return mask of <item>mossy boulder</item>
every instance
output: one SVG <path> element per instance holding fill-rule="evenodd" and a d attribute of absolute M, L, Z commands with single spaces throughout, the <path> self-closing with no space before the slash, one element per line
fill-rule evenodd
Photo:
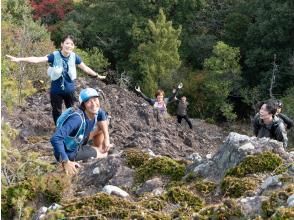
<path fill-rule="evenodd" d="M 283 161 L 281 157 L 271 152 L 265 152 L 263 153 L 246 157 L 239 165 L 235 167 L 230 169 L 226 172 L 226 176 L 244 177 L 248 174 L 251 174 L 263 172 L 271 172 L 275 170 L 280 166 L 282 165 Z"/>
<path fill-rule="evenodd" d="M 231 197 L 236 198 L 240 197 L 251 191 L 254 191 L 257 187 L 259 182 L 256 178 L 250 177 L 244 177 L 242 178 L 226 176 L 221 183 L 221 189 L 224 195 L 227 196 Z"/>
<path fill-rule="evenodd" d="M 132 148 L 131 148 L 124 151 L 122 156 L 126 158 L 126 162 L 129 167 L 133 168 L 137 168 L 141 166 L 149 159 L 149 155 L 146 153 L 140 150 Z"/>
<path fill-rule="evenodd" d="M 146 162 L 136 170 L 135 177 L 135 182 L 140 183 L 144 182 L 154 176 L 159 175 L 167 176 L 168 177 L 172 180 L 179 180 L 184 176 L 185 172 L 185 166 L 182 164 L 170 158 L 166 157 L 156 157 Z"/>

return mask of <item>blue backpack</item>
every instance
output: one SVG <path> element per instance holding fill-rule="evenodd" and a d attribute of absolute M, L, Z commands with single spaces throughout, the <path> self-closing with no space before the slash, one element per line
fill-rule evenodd
<path fill-rule="evenodd" d="M 75 151 L 77 147 L 81 145 L 84 139 L 84 135 L 86 127 L 86 123 L 85 118 L 83 111 L 79 109 L 77 110 L 73 107 L 69 107 L 71 108 L 66 109 L 59 117 L 57 120 L 56 127 L 58 128 L 62 127 L 66 120 L 70 118 L 72 115 L 77 114 L 80 116 L 82 122 L 78 131 L 75 136 L 71 137 L 71 136 L 66 137 L 64 141 L 65 146 L 68 152 L 69 151 Z"/>

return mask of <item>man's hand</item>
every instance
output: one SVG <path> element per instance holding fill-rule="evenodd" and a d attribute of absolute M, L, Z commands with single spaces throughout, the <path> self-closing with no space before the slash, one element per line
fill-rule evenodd
<path fill-rule="evenodd" d="M 97 73 L 97 76 L 95 76 L 99 79 L 106 79 L 106 76 L 102 76 Z"/>
<path fill-rule="evenodd" d="M 11 60 L 9 61 L 16 62 L 20 62 L 18 58 L 10 55 L 6 55 L 6 57 L 7 57 Z"/>
<path fill-rule="evenodd" d="M 183 83 L 181 83 L 178 85 L 178 89 L 181 89 L 183 87 Z"/>
<path fill-rule="evenodd" d="M 67 160 L 69 161 L 66 161 L 62 162 L 63 168 L 66 174 L 69 175 L 73 175 L 77 173 L 78 172 L 78 168 L 81 166 L 76 162 L 74 162 Z"/>
<path fill-rule="evenodd" d="M 140 87 L 141 86 L 136 86 L 135 89 L 137 92 L 141 92 Z"/>
<path fill-rule="evenodd" d="M 109 145 L 104 145 L 102 148 L 102 152 L 100 153 L 105 153 L 109 151 L 109 149 L 113 147 L 115 145 L 113 144 L 107 144 Z"/>

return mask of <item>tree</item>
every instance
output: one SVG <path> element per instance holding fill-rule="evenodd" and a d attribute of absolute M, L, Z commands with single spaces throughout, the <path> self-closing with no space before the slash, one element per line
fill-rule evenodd
<path fill-rule="evenodd" d="M 71 0 L 30 0 L 31 5 L 34 9 L 33 14 L 34 14 L 33 18 L 36 20 L 40 19 L 42 24 L 50 25 L 55 24 L 58 20 L 63 20 L 66 14 L 73 10 L 73 1 Z"/>
<path fill-rule="evenodd" d="M 203 88 L 206 96 L 206 107 L 205 112 L 213 119 L 217 119 L 221 116 L 225 117 L 228 120 L 233 120 L 236 118 L 236 114 L 233 111 L 233 106 L 228 102 L 228 98 L 230 94 L 234 91 L 235 85 L 237 85 L 238 80 L 241 72 L 239 63 L 240 55 L 239 49 L 231 47 L 222 42 L 218 42 L 213 50 L 213 56 L 205 60 L 204 67 L 207 73 L 205 77 Z"/>
<path fill-rule="evenodd" d="M 148 95 L 153 94 L 154 90 L 159 87 L 165 88 L 168 86 L 170 86 L 168 81 L 171 77 L 173 72 L 177 70 L 181 63 L 179 54 L 178 49 L 180 45 L 179 37 L 181 32 L 181 27 L 174 29 L 171 21 L 166 21 L 166 17 L 162 9 L 160 9 L 158 19 L 154 22 L 149 20 L 148 28 L 145 34 L 149 34 L 149 39 L 145 42 L 140 44 L 137 51 L 136 51 L 131 55 L 131 59 L 134 64 L 138 66 L 138 72 L 133 76 L 136 78 L 142 79 L 143 89 Z"/>
<path fill-rule="evenodd" d="M 1 76 L 2 84 L 2 99 L 7 107 L 11 107 L 17 103 L 22 104 L 23 99 L 28 95 L 35 91 L 31 85 L 32 79 L 46 80 L 46 65 L 27 65 L 24 63 L 16 64 L 8 61 L 5 56 L 7 54 L 18 56 L 43 56 L 48 53 L 48 49 L 54 50 L 53 45 L 50 40 L 50 36 L 44 27 L 38 22 L 34 22 L 31 16 L 31 8 L 27 1 L 3 1 L 3 5 L 2 10 L 5 14 L 2 21 L 2 34 L 4 36 L 2 43 L 2 72 Z"/>

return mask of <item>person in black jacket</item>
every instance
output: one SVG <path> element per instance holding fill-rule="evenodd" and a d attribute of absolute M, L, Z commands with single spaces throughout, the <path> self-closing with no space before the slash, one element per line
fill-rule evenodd
<path fill-rule="evenodd" d="M 283 106 L 283 105 L 282 101 L 278 100 L 277 101 L 276 103 L 277 107 L 277 111 L 276 116 L 282 119 L 287 129 L 291 129 L 293 127 L 294 123 L 294 121 L 290 118 L 284 114 L 281 113 Z"/>
<path fill-rule="evenodd" d="M 187 108 L 189 104 L 187 101 L 185 96 L 182 96 L 180 100 L 176 99 L 178 100 L 177 113 L 177 121 L 180 125 L 183 118 L 184 119 L 185 119 L 188 124 L 191 130 L 193 128 L 192 124 L 187 114 Z"/>
<path fill-rule="evenodd" d="M 283 121 L 279 117 L 275 116 L 277 109 L 276 103 L 272 100 L 268 100 L 268 101 L 262 103 L 259 111 L 260 112 L 255 115 L 253 122 L 254 135 L 259 138 L 266 137 L 277 140 L 284 143 L 283 144 L 284 148 L 286 148 L 288 143 L 287 133 Z"/>

